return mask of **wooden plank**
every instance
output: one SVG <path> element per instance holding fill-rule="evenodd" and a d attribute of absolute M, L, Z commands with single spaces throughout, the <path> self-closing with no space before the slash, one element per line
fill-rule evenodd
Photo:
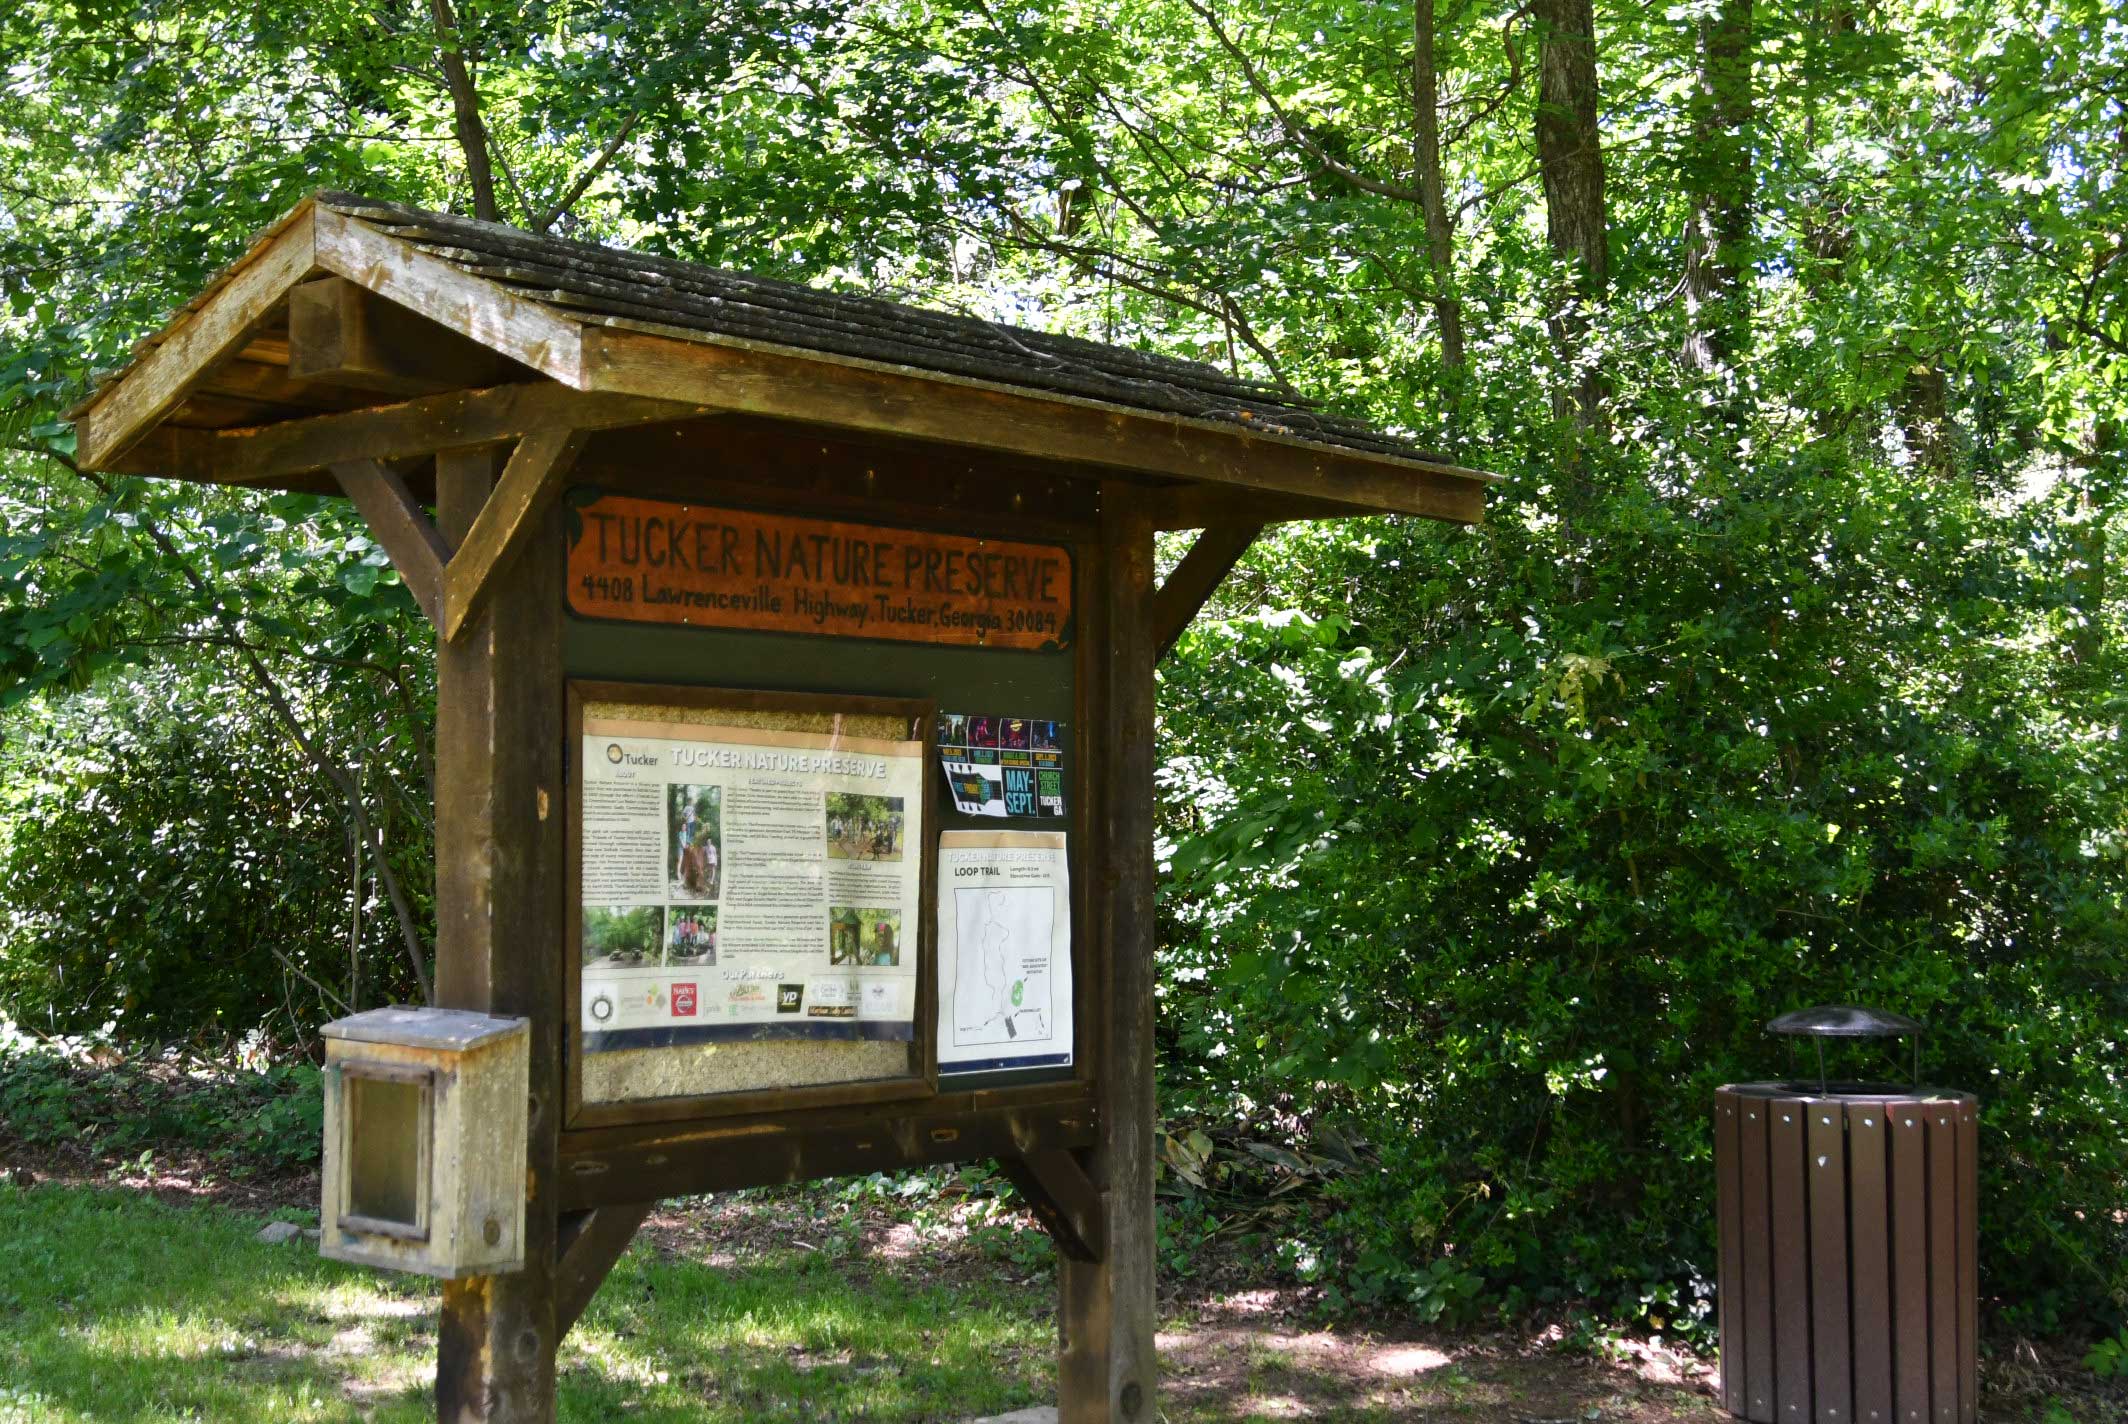
<path fill-rule="evenodd" d="M 1806 1131 L 1810 1252 L 1813 1389 L 1818 1424 L 1850 1424 L 1854 1417 L 1850 1346 L 1848 1169 L 1845 1113 L 1840 1103 L 1816 1099 L 1801 1105 L 1808 1116 Z"/>
<path fill-rule="evenodd" d="M 906 1103 L 865 1115 L 807 1112 L 796 1125 L 764 1121 L 728 1125 L 666 1124 L 662 1133 L 601 1129 L 563 1134 L 560 1191 L 563 1206 L 573 1208 L 636 1199 L 647 1193 L 665 1197 L 894 1170 L 917 1165 L 1007 1157 L 1042 1151 L 1085 1148 L 1095 1140 L 1097 1118 L 1091 1104 L 1081 1098 L 1055 1105 L 940 1111 Z"/>
<path fill-rule="evenodd" d="M 1923 1134 L 1927 1149 L 1927 1198 L 1929 1281 L 1929 1310 L 1928 1315 L 1932 1416 L 1937 1424 L 1956 1424 L 1960 1410 L 1959 1391 L 1956 1258 L 1957 1167 L 1952 1104 L 1940 1099 L 1915 1108 L 1925 1118 Z"/>
<path fill-rule="evenodd" d="M 531 1021 L 525 1267 L 515 1274 L 446 1284 L 439 1333 L 437 1392 L 439 1417 L 447 1424 L 551 1424 L 555 1407 L 556 1295 L 562 971 L 563 768 L 559 511 L 550 511 L 533 547 L 503 574 L 489 607 L 460 640 L 440 644 L 437 651 L 436 834 L 437 1001 L 442 1005 L 526 1017 Z M 446 498 L 447 534 L 462 541 L 469 497 Z"/>
<path fill-rule="evenodd" d="M 326 385 L 411 395 L 489 386 L 528 379 L 538 374 L 393 302 L 375 296 L 345 277 L 324 275 L 292 288 L 288 308 L 289 376 Z"/>
<path fill-rule="evenodd" d="M 655 1205 L 652 1201 L 599 1207 L 562 1216 L 558 1230 L 558 1260 L 555 1272 L 555 1325 L 557 1338 L 564 1337 L 582 1315 L 608 1274 L 624 1253 Z"/>
<path fill-rule="evenodd" d="M 584 326 L 484 278 L 471 275 L 359 221 L 323 208 L 316 210 L 316 265 L 570 387 L 584 388 Z"/>
<path fill-rule="evenodd" d="M 167 328 L 160 341 L 76 416 L 78 458 L 83 467 L 98 471 L 171 410 L 210 367 L 243 347 L 255 329 L 270 317 L 290 288 L 313 273 L 316 258 L 313 210 L 300 208 L 283 229 L 250 253 L 219 287 L 210 291 L 194 309 Z"/>
<path fill-rule="evenodd" d="M 1743 1099 L 1741 1170 L 1741 1197 L 1743 1210 L 1745 1278 L 1748 1284 L 1744 1305 L 1745 1339 L 1746 1417 L 1758 1424 L 1771 1424 L 1775 1419 L 1772 1246 L 1769 1196 L 1771 1181 L 1770 1162 L 1769 1099 L 1753 1096 Z"/>
<path fill-rule="evenodd" d="M 564 426 L 533 431 L 520 441 L 446 571 L 443 618 L 439 625 L 446 640 L 455 639 L 479 610 L 488 593 L 553 506 L 564 479 L 587 437 L 584 431 Z"/>
<path fill-rule="evenodd" d="M 536 431 L 562 429 L 591 430 L 691 417 L 703 413 L 700 407 L 576 392 L 543 381 L 429 396 L 355 411 L 322 415 L 264 426 L 208 432 L 159 431 L 158 468 L 127 471 L 234 484 L 267 485 L 351 459 L 406 460 L 426 457 L 438 450 L 507 442 Z"/>
<path fill-rule="evenodd" d="M 1804 1117 L 1805 1102 L 1786 1097 L 1770 1100 L 1769 1193 L 1772 1227 L 1772 1246 L 1775 1419 L 1800 1424 L 1813 1419 L 1810 1284 Z"/>
<path fill-rule="evenodd" d="M 1976 1424 L 1978 1413 L 1977 1314 L 1978 1102 L 1967 1098 L 1957 1103 L 1954 1119 L 1958 1160 L 1957 1172 L 1956 1271 L 1959 1417 L 1963 1424 Z"/>
<path fill-rule="evenodd" d="M 248 360 L 241 353 L 220 363 L 209 371 L 198 388 L 201 393 L 232 396 L 270 404 L 283 410 L 277 419 L 298 418 L 303 415 L 344 411 L 374 404 L 377 397 L 371 392 L 348 389 L 291 378 L 287 365 Z"/>
<path fill-rule="evenodd" d="M 1400 512 L 1468 524 L 1482 521 L 1484 488 L 1494 478 L 1479 472 L 1312 444 L 1296 438 L 1220 422 L 1159 415 L 1087 400 L 728 338 L 678 339 L 625 330 L 586 330 L 585 381 L 593 389 L 668 399 L 844 429 L 867 431 L 1315 498 L 1365 511 Z"/>
<path fill-rule="evenodd" d="M 1861 1424 L 1888 1424 L 1893 1418 L 1893 1332 L 1891 1275 L 1891 1208 L 1888 1187 L 1888 1128 L 1882 1103 L 1851 1103 L 1847 1106 L 1851 1205 L 1852 1343 L 1854 1378 L 1854 1418 Z"/>
<path fill-rule="evenodd" d="M 336 463 L 332 468 L 336 480 L 357 507 L 432 625 L 440 626 L 443 615 L 444 567 L 451 555 L 441 536 L 397 472 L 375 460 Z"/>
<path fill-rule="evenodd" d="M 1155 530 L 1204 529 L 1217 524 L 1251 523 L 1256 525 L 1360 517 L 1369 512 L 1336 501 L 1266 492 L 1232 486 L 1191 482 L 1157 487 L 1145 495 Z"/>
<path fill-rule="evenodd" d="M 619 492 L 715 502 L 722 490 L 740 502 L 794 507 L 827 516 L 844 515 L 880 522 L 940 526 L 942 511 L 951 511 L 949 525 L 967 529 L 978 523 L 1003 535 L 1068 525 L 1074 533 L 1089 533 L 1097 526 L 1099 481 L 1083 468 L 1022 457 L 1008 459 L 979 451 L 831 432 L 755 417 L 715 414 L 674 423 L 614 429 L 597 435 L 579 459 L 575 478 Z"/>
<path fill-rule="evenodd" d="M 1929 1325 L 1926 1151 L 1923 1139 L 1924 1107 L 1910 1101 L 1887 1103 L 1887 1112 L 1894 1115 L 1890 1123 L 1894 1329 L 1894 1407 L 1899 1424 L 1925 1424 L 1932 1419 L 1927 1342 Z"/>
<path fill-rule="evenodd" d="M 1744 1415 L 1743 1307 L 1749 1286 L 1745 1278 L 1743 1253 L 1744 1227 L 1741 1196 L 1741 1106 L 1737 1093 L 1724 1087 L 1716 1092 L 1713 1127 L 1715 1145 L 1719 1255 L 1717 1300 L 1722 1404 L 1733 1414 Z"/>
<path fill-rule="evenodd" d="M 1102 768 L 1098 876 L 1106 967 L 1098 996 L 1081 995 L 1107 1023 L 1096 1047 L 1101 1140 L 1089 1163 L 1091 1177 L 1106 1195 L 1108 1255 L 1099 1263 L 1065 1261 L 1061 1270 L 1059 1424 L 1142 1424 L 1157 1418 L 1154 1168 L 1154 970 L 1153 743 L 1155 650 L 1150 615 L 1154 549 L 1150 517 L 1131 486 L 1110 481 L 1102 489 L 1107 638 L 1097 758 Z"/>
<path fill-rule="evenodd" d="M 1207 526 L 1152 596 L 1150 614 L 1156 658 L 1166 656 L 1221 581 L 1245 553 L 1262 529 L 1258 524 Z"/>
<path fill-rule="evenodd" d="M 1068 1150 L 1050 1149 L 999 1158 L 997 1163 L 1068 1259 L 1084 1262 L 1101 1261 L 1105 1248 L 1106 1233 L 1102 1198 L 1076 1157 Z"/>

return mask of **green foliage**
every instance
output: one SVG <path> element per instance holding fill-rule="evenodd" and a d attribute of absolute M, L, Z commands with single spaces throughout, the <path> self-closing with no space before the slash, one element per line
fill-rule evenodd
<path fill-rule="evenodd" d="M 1983 1095 L 1984 1285 L 2017 1325 L 2047 1331 L 2128 1310 L 2124 783 L 2120 550 L 2128 393 L 2128 190 L 2118 137 L 2128 38 L 2101 0 L 1757 4 L 1742 72 L 1749 140 L 1706 128 L 1699 9 L 1600 4 L 1597 54 L 1610 282 L 1573 313 L 1530 154 L 1542 37 L 1507 0 L 1435 9 L 1447 257 L 1436 262 L 1424 220 L 1409 8 L 932 0 L 659 4 L 459 6 L 508 216 L 693 257 L 957 307 L 1247 368 L 1504 474 L 1478 531 L 1372 520 L 1274 533 L 1167 665 L 1162 691 L 1164 905 L 1161 1012 L 1172 1266 L 1242 1192 L 1299 1183 L 1330 1205 L 1280 1223 L 1290 1267 L 1330 1300 L 1457 1316 L 1569 1301 L 1696 1343 L 1709 1319 L 1711 1087 L 1788 1070 L 1756 1025 L 1803 1001 L 1872 1000 L 1928 1018 L 1930 1074 Z M 0 618 L 2 1007 L 37 1023 L 179 1037 L 411 994 L 425 921 L 427 638 L 381 553 L 326 501 L 74 480 L 63 407 L 299 193 L 321 182 L 464 208 L 470 183 L 421 15 L 343 5 L 207 4 L 142 16 L 31 0 L 0 15 L 0 125 L 13 174 L 0 201 Z M 1707 319 L 1686 245 L 1710 196 L 1743 205 L 1721 362 L 1680 358 Z M 375 864 L 349 864 L 367 824 L 407 892 L 403 928 Z M 1241 1139 L 1344 1170 L 1245 1169 Z M 317 756 L 294 749 L 267 680 L 289 690 Z M 1463 359 L 1443 340 L 1443 301 L 1462 313 Z M 1600 386 L 1586 424 L 1561 393 Z"/>
<path fill-rule="evenodd" d="M 2117 1335 L 2100 1340 L 2084 1358 L 2083 1365 L 2101 1379 L 2109 1379 L 2119 1376 L 2128 1376 L 2128 1328 L 2124 1328 Z"/>
<path fill-rule="evenodd" d="M 2061 673 L 2019 633 L 2020 612 L 2045 599 L 2025 555 L 2037 511 L 1992 514 L 1953 489 L 1926 493 L 1928 523 L 1962 528 L 1960 558 L 1913 544 L 1901 528 L 1856 528 L 1853 486 L 1798 463 L 1690 513 L 1657 498 L 1621 498 L 1588 515 L 1574 544 L 1512 496 L 1485 541 L 1388 524 L 1274 543 L 1251 568 L 1272 592 L 1336 591 L 1336 609 L 1253 613 L 1198 625 L 1163 685 L 1169 925 L 1161 998 L 1171 1084 L 1202 1112 L 1242 1101 L 1341 1126 L 1368 1142 L 1379 1168 L 1331 1183 L 1344 1208 L 1320 1268 L 1369 1281 L 1383 1256 L 1476 1272 L 1503 1305 L 1582 1297 L 1658 1330 L 1705 1338 L 1712 1254 L 1710 1092 L 1717 1083 L 1793 1071 L 1757 1026 L 1784 1008 L 1820 1001 L 1885 1002 L 1930 1020 L 1930 1076 L 1983 1095 L 1989 1288 L 2043 1328 L 2074 1308 L 2114 1310 L 2123 1278 L 2120 1039 L 2128 945 L 2120 928 L 2119 764 L 2103 701 L 2061 692 Z M 1513 612 L 1566 561 L 1584 588 L 1537 616 Z M 1358 584 L 1363 569 L 1428 569 L 1424 578 Z"/>
<path fill-rule="evenodd" d="M 99 1067 L 89 1044 L 39 1044 L 0 1020 L 0 1134 L 23 1149 L 50 1150 L 94 1161 L 134 1158 L 137 1166 L 147 1166 L 158 1151 L 191 1153 L 234 1179 L 275 1175 L 316 1167 L 324 1122 L 320 1070 L 302 1061 L 239 1069 L 196 1064 L 174 1057 L 139 1061 L 123 1059 Z"/>
<path fill-rule="evenodd" d="M 0 709 L 9 709 L 0 754 L 0 868 L 10 889 L 0 910 L 0 1007 L 48 1032 L 77 1033 L 110 1023 L 138 1041 L 235 1040 L 270 1019 L 289 1041 L 349 1006 L 421 997 L 382 868 L 397 872 L 415 928 L 423 933 L 430 838 L 427 783 L 433 678 L 404 588 L 345 506 L 310 496 L 235 496 L 121 484 L 108 495 L 45 463 L 52 485 L 0 481 Z M 363 822 L 350 823 L 352 790 Z"/>

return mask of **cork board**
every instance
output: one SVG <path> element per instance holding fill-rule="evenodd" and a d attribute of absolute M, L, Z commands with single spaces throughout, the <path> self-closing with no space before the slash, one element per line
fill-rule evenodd
<path fill-rule="evenodd" d="M 895 1082 L 924 1089 L 922 1041 L 794 1038 L 685 1043 L 574 1054 L 577 1077 L 573 1097 L 578 1108 L 605 1109 L 602 1117 L 624 1105 L 826 1089 L 841 1085 L 875 1085 L 873 1092 Z M 575 702 L 571 722 L 573 734 L 594 723 L 636 722 L 744 729 L 886 743 L 912 740 L 912 721 L 928 725 L 929 715 L 850 709 L 848 699 L 717 692 L 709 689 L 644 688 L 642 697 L 585 696 Z M 930 976 L 929 934 L 917 941 L 919 976 Z M 924 847 L 933 839 L 926 819 L 919 824 Z M 928 922 L 928 882 L 926 878 L 922 917 Z"/>

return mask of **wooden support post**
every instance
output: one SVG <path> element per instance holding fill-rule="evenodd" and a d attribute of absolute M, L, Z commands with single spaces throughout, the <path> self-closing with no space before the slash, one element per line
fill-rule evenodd
<path fill-rule="evenodd" d="M 553 951 L 564 942 L 560 511 L 551 509 L 527 553 L 501 572 L 486 609 L 455 641 L 439 641 L 436 755 L 437 998 L 440 1005 L 531 1018 L 525 1267 L 519 1273 L 445 1283 L 440 1327 L 437 1402 L 441 1424 L 548 1424 L 555 1417 L 557 1194 L 562 986 Z M 446 540 L 462 542 L 493 484 L 496 452 L 484 450 L 438 455 L 438 508 Z"/>
<path fill-rule="evenodd" d="M 1064 1261 L 1061 1267 L 1059 1424 L 1149 1424 L 1159 1416 L 1156 1403 L 1153 1010 L 1154 972 L 1153 738 L 1155 645 L 1150 613 L 1154 553 L 1151 517 L 1138 492 L 1127 483 L 1103 482 L 1103 557 L 1108 649 L 1100 679 L 1104 693 L 1100 732 L 1097 887 L 1104 969 L 1082 999 L 1104 1025 L 1092 1042 L 1102 1137 L 1086 1165 L 1107 1209 L 1107 1250 L 1100 1262 Z"/>

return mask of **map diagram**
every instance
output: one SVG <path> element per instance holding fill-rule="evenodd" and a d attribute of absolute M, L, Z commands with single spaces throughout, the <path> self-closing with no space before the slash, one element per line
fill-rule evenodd
<path fill-rule="evenodd" d="M 1047 885 L 956 890 L 957 968 L 954 1001 L 954 1038 L 956 1046 L 1047 1038 L 1052 1020 L 1050 963 L 1056 895 Z"/>

